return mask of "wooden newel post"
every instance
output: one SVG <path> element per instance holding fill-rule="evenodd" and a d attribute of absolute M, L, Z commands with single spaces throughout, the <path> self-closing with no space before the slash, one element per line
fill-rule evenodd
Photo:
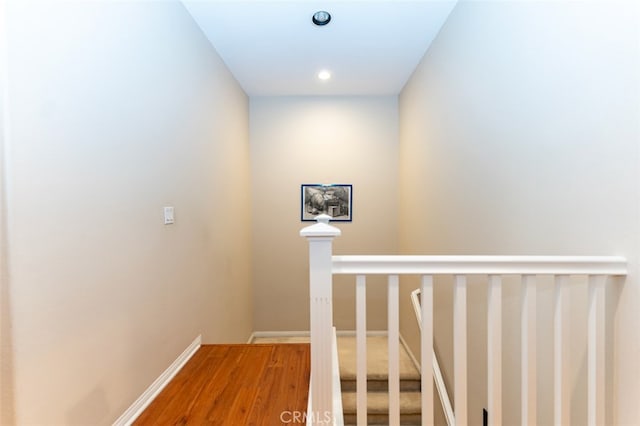
<path fill-rule="evenodd" d="M 316 217 L 317 223 L 301 230 L 300 235 L 309 241 L 310 296 L 310 333 L 311 355 L 311 412 L 307 414 L 307 425 L 320 425 L 333 424 L 334 420 L 333 405 L 332 369 L 332 330 L 333 326 L 332 311 L 332 245 L 333 239 L 342 233 L 339 229 L 329 225 L 330 215 L 320 215 Z"/>

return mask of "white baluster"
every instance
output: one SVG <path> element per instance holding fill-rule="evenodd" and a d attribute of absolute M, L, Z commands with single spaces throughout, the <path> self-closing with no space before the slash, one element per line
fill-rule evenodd
<path fill-rule="evenodd" d="M 536 343 L 536 277 L 533 275 L 523 275 L 522 280 L 521 334 L 521 424 L 524 426 L 535 426 L 537 423 L 537 383 L 536 376 L 537 372 Z"/>
<path fill-rule="evenodd" d="M 498 275 L 492 275 L 488 277 L 489 283 L 488 294 L 487 347 L 488 375 L 487 373 L 488 389 L 488 424 L 498 426 L 502 424 L 502 277 Z"/>
<path fill-rule="evenodd" d="M 467 407 L 467 287 L 466 276 L 462 275 L 456 275 L 454 286 L 454 392 L 455 418 L 456 426 L 466 426 L 468 422 Z"/>
<path fill-rule="evenodd" d="M 390 426 L 399 426 L 400 418 L 400 401 L 399 350 L 399 277 L 396 275 L 390 275 L 388 278 L 388 354 L 389 370 L 388 374 L 389 400 L 389 422 Z"/>
<path fill-rule="evenodd" d="M 555 276 L 554 324 L 554 426 L 563 426 L 570 425 L 570 378 L 569 373 L 570 369 L 569 332 L 569 276 L 565 275 Z"/>
<path fill-rule="evenodd" d="M 589 298 L 588 321 L 588 368 L 587 372 L 588 376 L 588 398 L 587 402 L 588 410 L 588 426 L 597 426 L 604 425 L 606 420 L 605 413 L 605 378 L 606 374 L 605 367 L 605 289 L 606 276 L 589 276 Z"/>
<path fill-rule="evenodd" d="M 433 364 L 433 276 L 423 276 L 421 282 L 421 367 L 421 388 L 422 426 L 434 425 L 434 404 L 433 381 L 433 368 L 430 368 Z"/>
<path fill-rule="evenodd" d="M 310 332 L 311 354 L 311 392 L 312 424 L 317 425 L 328 424 L 323 420 L 327 418 L 326 414 L 330 413 L 333 420 L 332 350 L 332 242 L 335 237 L 340 235 L 340 230 L 328 224 L 330 217 L 322 214 L 315 219 L 319 222 L 300 231 L 300 235 L 307 238 L 309 246 L 310 290 Z"/>
<path fill-rule="evenodd" d="M 357 370 L 356 395 L 357 401 L 357 426 L 366 426 L 367 422 L 367 366 L 366 323 L 366 276 L 358 275 L 356 279 L 356 336 Z"/>

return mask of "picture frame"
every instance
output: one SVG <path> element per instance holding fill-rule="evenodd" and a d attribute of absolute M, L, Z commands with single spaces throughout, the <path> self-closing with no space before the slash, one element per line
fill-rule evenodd
<path fill-rule="evenodd" d="M 326 214 L 331 217 L 331 221 L 342 222 L 351 222 L 353 217 L 352 198 L 352 184 L 301 184 L 301 221 L 306 222 L 315 221 L 316 216 L 322 214 Z"/>

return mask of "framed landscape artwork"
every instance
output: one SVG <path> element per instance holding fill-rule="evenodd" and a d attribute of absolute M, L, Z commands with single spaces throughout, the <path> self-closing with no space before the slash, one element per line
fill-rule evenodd
<path fill-rule="evenodd" d="M 301 187 L 301 221 L 314 221 L 316 216 L 322 214 L 326 214 L 330 216 L 332 221 L 339 221 L 348 222 L 352 221 L 352 184 L 303 184 Z"/>

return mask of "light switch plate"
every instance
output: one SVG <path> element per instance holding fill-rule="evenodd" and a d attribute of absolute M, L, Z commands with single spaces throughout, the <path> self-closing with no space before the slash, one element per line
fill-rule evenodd
<path fill-rule="evenodd" d="M 174 207 L 170 206 L 166 207 L 164 207 L 164 223 L 165 225 L 174 223 Z"/>

